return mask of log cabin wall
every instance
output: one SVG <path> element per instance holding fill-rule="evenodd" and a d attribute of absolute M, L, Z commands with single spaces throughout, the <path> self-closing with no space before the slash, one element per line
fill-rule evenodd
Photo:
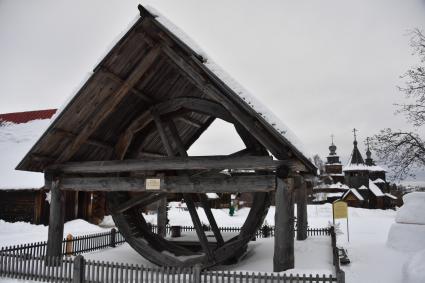
<path fill-rule="evenodd" d="M 16 222 L 20 221 L 29 222 L 33 224 L 42 224 L 47 225 L 49 222 L 49 204 L 46 200 L 46 190 L 0 190 L 0 219 L 9 222 Z M 105 194 L 101 192 L 77 192 L 71 191 L 65 193 L 65 221 L 70 221 L 76 219 L 83 219 L 91 223 L 99 224 L 107 213 Z"/>
<path fill-rule="evenodd" d="M 0 193 L 0 219 L 10 222 L 24 221 L 27 222 L 36 223 L 40 221 L 39 215 L 41 214 L 40 191 L 32 190 L 2 190 Z"/>

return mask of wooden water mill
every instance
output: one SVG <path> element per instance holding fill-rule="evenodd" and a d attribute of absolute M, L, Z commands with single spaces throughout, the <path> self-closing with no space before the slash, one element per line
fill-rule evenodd
<path fill-rule="evenodd" d="M 212 68 L 209 61 L 195 49 L 180 31 L 163 18 L 139 6 L 141 16 L 96 67 L 90 77 L 56 118 L 18 166 L 18 170 L 45 172 L 46 187 L 52 191 L 47 255 L 60 256 L 64 221 L 63 202 L 67 202 L 62 191 L 93 191 L 105 193 L 114 222 L 128 243 L 145 258 L 159 265 L 170 266 L 190 266 L 196 264 L 208 267 L 233 261 L 240 257 L 262 223 L 272 201 L 276 204 L 274 270 L 279 271 L 293 267 L 294 218 L 293 211 L 294 194 L 297 195 L 298 209 L 297 239 L 306 239 L 306 176 L 315 175 L 316 169 L 297 147 L 288 133 L 273 122 L 267 113 L 261 113 L 217 72 L 217 67 Z M 250 193 L 253 199 L 250 212 L 239 234 L 225 238 L 219 229 L 220 223 L 212 214 L 206 197 L 206 193 Z M 188 156 L 187 150 L 217 118 L 232 124 L 246 147 L 228 156 Z M 166 202 L 184 199 L 196 232 L 197 240 L 189 242 L 175 240 L 164 235 Z M 153 233 L 141 213 L 145 207 L 158 202 L 159 233 Z M 213 236 L 205 234 L 196 209 L 202 205 L 211 227 Z M 226 136 L 221 141 L 226 144 Z"/>

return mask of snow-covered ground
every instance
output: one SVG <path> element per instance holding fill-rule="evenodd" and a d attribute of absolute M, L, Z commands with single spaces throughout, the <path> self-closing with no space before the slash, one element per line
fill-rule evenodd
<path fill-rule="evenodd" d="M 387 246 L 388 231 L 395 220 L 396 212 L 391 210 L 372 210 L 356 208 L 349 208 L 349 220 L 350 242 L 347 242 L 345 220 L 340 221 L 340 231 L 344 233 L 338 236 L 338 244 L 347 247 L 351 264 L 342 268 L 346 273 L 347 282 L 360 283 L 375 282 L 396 283 L 402 282 L 403 266 L 414 254 L 407 252 L 397 251 Z M 328 274 L 332 272 L 330 241 L 329 237 L 311 237 L 306 241 L 300 242 L 296 241 L 295 247 L 296 253 L 295 258 L 296 269 L 288 272 L 301 273 L 324 273 Z M 244 260 L 237 264 L 226 268 L 233 270 L 272 271 L 273 238 L 266 238 L 251 242 Z M 47 233 L 47 227 L 40 225 L 32 225 L 24 223 L 17 223 L 13 224 L 0 221 L 0 246 L 45 240 Z M 123 261 L 131 263 L 150 264 L 127 245 L 123 245 L 114 249 L 109 249 L 84 255 L 86 258 L 113 261 Z M 326 227 L 332 220 L 331 205 L 308 206 L 309 227 Z M 228 215 L 228 210 L 212 210 L 220 226 L 240 226 L 246 217 L 249 209 L 239 209 L 233 217 Z M 65 223 L 65 234 L 70 233 L 74 235 L 104 231 L 108 230 L 80 220 Z M 188 225 L 189 216 L 187 211 L 178 208 L 176 204 L 169 211 L 170 222 L 174 225 Z M 266 218 L 267 224 L 274 225 L 274 207 L 271 208 Z M 199 213 L 202 221 L 207 223 L 206 217 L 200 208 Z M 155 223 L 155 215 L 147 215 L 148 221 Z M 0 282 L 13 282 L 8 280 Z"/>

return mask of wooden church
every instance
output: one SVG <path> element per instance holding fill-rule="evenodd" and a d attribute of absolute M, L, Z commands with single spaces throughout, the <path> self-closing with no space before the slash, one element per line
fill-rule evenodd
<path fill-rule="evenodd" d="M 332 202 L 339 199 L 346 201 L 351 206 L 357 207 L 385 209 L 386 208 L 393 208 L 397 203 L 397 197 L 391 194 L 389 185 L 386 180 L 386 170 L 374 162 L 367 140 L 366 160 L 363 158 L 358 148 L 356 129 L 354 129 L 354 135 L 353 148 L 347 165 L 343 167 L 339 157 L 336 152 L 336 147 L 333 142 L 329 148 L 330 152 L 325 163 L 325 169 L 323 173 L 320 177 L 322 182 L 313 189 L 316 202 Z"/>

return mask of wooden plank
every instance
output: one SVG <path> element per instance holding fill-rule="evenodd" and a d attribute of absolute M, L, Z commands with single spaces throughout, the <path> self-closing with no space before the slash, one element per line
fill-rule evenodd
<path fill-rule="evenodd" d="M 139 80 L 160 54 L 160 49 L 156 47 L 150 50 L 147 54 L 137 65 L 122 85 L 117 90 L 106 103 L 103 104 L 94 115 L 94 116 L 83 128 L 78 135 L 73 141 L 62 153 L 57 160 L 58 164 L 70 159 L 79 148 L 108 116 L 112 113 L 116 106 L 118 105 L 128 92 Z"/>
<path fill-rule="evenodd" d="M 175 157 L 153 158 L 149 158 L 138 160 L 130 160 L 96 161 L 76 162 L 72 162 L 61 164 L 52 165 L 47 168 L 56 172 L 69 173 L 76 173 L 80 174 L 89 173 L 109 173 L 128 172 L 141 171 L 164 170 L 206 170 L 229 169 L 241 169 L 264 170 L 274 170 L 289 163 L 287 161 L 275 160 L 268 156 L 193 156 L 191 157 Z"/>
<path fill-rule="evenodd" d="M 109 78 L 115 81 L 120 84 L 124 84 L 126 82 L 122 78 L 117 75 L 104 66 L 100 66 L 99 70 L 102 70 L 108 77 Z M 149 103 L 153 103 L 154 100 L 146 94 L 134 88 L 130 88 L 129 91 L 130 92 L 136 95 L 142 99 Z"/>
<path fill-rule="evenodd" d="M 200 198 L 202 206 L 209 222 L 212 230 L 216 239 L 217 244 L 219 247 L 223 245 L 224 241 L 216 221 L 209 205 L 207 196 L 204 194 L 200 194 Z"/>
<path fill-rule="evenodd" d="M 169 113 L 177 111 L 182 108 L 196 112 L 206 115 L 215 117 L 234 124 L 235 121 L 230 113 L 220 104 L 212 100 L 203 98 L 193 97 L 178 97 L 155 105 L 155 109 L 159 115 L 165 115 Z"/>
<path fill-rule="evenodd" d="M 47 253 L 47 257 L 60 257 L 62 250 L 62 244 L 64 225 L 65 207 L 64 198 L 64 194 L 59 188 L 59 180 L 50 173 L 45 173 L 45 186 L 50 189 L 51 197 L 50 207 L 49 224 L 48 230 Z"/>
<path fill-rule="evenodd" d="M 153 118 L 159 134 L 163 145 L 169 157 L 170 156 L 174 156 L 174 151 L 169 141 L 168 140 L 166 131 L 165 133 L 165 129 L 163 126 L 161 119 L 159 115 L 156 111 L 152 110 L 151 109 L 151 113 Z"/>
<path fill-rule="evenodd" d="M 274 272 L 279 272 L 294 268 L 294 211 L 293 194 L 294 184 L 293 179 L 289 178 L 284 181 L 277 177 L 277 185 L 275 199 L 276 206 L 275 215 L 275 231 L 274 246 L 273 269 Z"/>
<path fill-rule="evenodd" d="M 152 203 L 159 200 L 160 199 L 165 197 L 165 194 L 154 194 L 148 195 L 144 194 L 144 195 L 134 197 L 123 203 L 118 206 L 118 207 L 114 208 L 114 212 L 119 213 L 121 213 L 131 208 L 136 206 L 143 207 Z"/>
<path fill-rule="evenodd" d="M 110 144 L 100 140 L 90 138 L 83 142 L 86 144 L 92 145 L 110 150 L 113 150 L 114 147 Z M 61 129 L 55 128 L 54 130 L 53 128 L 53 133 L 60 136 L 64 138 L 72 139 L 76 138 L 77 134 Z"/>
<path fill-rule="evenodd" d="M 154 192 L 173 193 L 204 193 L 209 192 L 226 193 L 249 192 L 267 192 L 275 190 L 276 179 L 274 175 L 265 175 L 237 176 L 233 177 L 222 174 L 215 176 L 196 176 L 192 177 L 186 176 L 166 176 L 161 179 L 161 185 L 160 189 Z M 94 191 L 123 191 L 146 192 L 146 179 L 143 177 L 65 177 L 61 178 L 60 187 L 63 190 Z"/>
<path fill-rule="evenodd" d="M 141 115 L 131 122 L 131 123 L 125 131 L 121 134 L 115 147 L 115 152 L 116 158 L 120 160 L 123 159 L 132 141 L 133 137 L 135 133 L 149 124 L 153 119 L 152 114 L 148 111 L 143 112 Z"/>
<path fill-rule="evenodd" d="M 166 237 L 166 226 L 168 221 L 167 220 L 167 199 L 166 197 L 162 197 L 157 203 L 157 223 L 158 229 L 157 234 L 164 238 Z"/>
<path fill-rule="evenodd" d="M 307 239 L 307 229 L 308 225 L 307 212 L 307 200 L 306 183 L 303 178 L 303 177 L 298 175 L 294 177 L 294 185 L 296 198 L 297 208 L 297 240 L 303 240 Z"/>
<path fill-rule="evenodd" d="M 189 116 L 185 115 L 177 117 L 177 120 L 181 121 L 187 124 L 197 128 L 201 128 L 202 127 L 202 123 L 199 121 L 194 119 Z"/>
<path fill-rule="evenodd" d="M 213 252 L 209 246 L 208 243 L 208 238 L 207 238 L 204 230 L 203 229 L 202 224 L 197 213 L 192 196 L 189 194 L 184 194 L 183 196 L 189 212 L 192 219 L 193 224 L 200 242 L 200 244 L 207 257 L 210 262 L 214 262 L 214 256 Z"/>

